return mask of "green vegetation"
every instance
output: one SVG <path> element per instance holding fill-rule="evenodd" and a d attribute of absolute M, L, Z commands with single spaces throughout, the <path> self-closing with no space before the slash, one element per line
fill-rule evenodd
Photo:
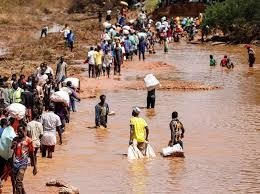
<path fill-rule="evenodd" d="M 160 1 L 161 0 L 146 0 L 145 3 L 145 11 L 146 9 L 147 13 L 151 13 L 157 9 L 159 5 Z"/>
<path fill-rule="evenodd" d="M 230 40 L 234 42 L 241 43 L 247 43 L 255 39 L 259 39 L 260 10 L 260 2 L 255 0 L 228 0 L 216 3 L 208 7 L 205 12 L 205 19 L 203 23 L 203 27 L 207 25 L 212 29 L 217 29 L 221 30 L 226 37 Z"/>

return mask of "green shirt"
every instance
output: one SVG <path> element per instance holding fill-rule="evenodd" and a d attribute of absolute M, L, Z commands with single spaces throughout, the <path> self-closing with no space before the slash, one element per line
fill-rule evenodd
<path fill-rule="evenodd" d="M 214 58 L 213 58 L 211 59 L 210 60 L 210 66 L 215 66 L 216 64 L 216 62 Z"/>

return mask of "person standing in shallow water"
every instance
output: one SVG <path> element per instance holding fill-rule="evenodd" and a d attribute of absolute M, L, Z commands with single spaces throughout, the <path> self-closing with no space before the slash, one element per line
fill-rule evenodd
<path fill-rule="evenodd" d="M 147 109 L 153 108 L 152 109 L 155 107 L 155 97 L 156 99 L 155 93 L 155 89 L 148 91 L 147 96 Z"/>
<path fill-rule="evenodd" d="M 210 55 L 210 66 L 216 66 L 216 60 L 215 60 L 213 55 Z"/>
<path fill-rule="evenodd" d="M 107 117 L 109 112 L 109 107 L 107 103 L 104 101 L 106 101 L 106 97 L 105 95 L 101 95 L 100 98 L 100 103 L 98 103 L 95 107 L 95 119 L 96 127 L 98 127 L 102 126 L 106 128 L 107 128 L 107 119 L 108 121 Z"/>
<path fill-rule="evenodd" d="M 183 144 L 182 140 L 184 137 L 185 130 L 184 129 L 183 124 L 179 121 L 178 117 L 178 113 L 174 111 L 172 114 L 172 119 L 170 123 L 171 136 L 171 140 L 169 142 L 169 146 L 172 146 L 176 144 L 180 144 L 180 145 L 183 149 Z"/>
<path fill-rule="evenodd" d="M 248 54 L 249 67 L 253 67 L 253 66 L 255 62 L 255 52 L 252 47 L 251 48 L 248 44 L 247 46 Z"/>

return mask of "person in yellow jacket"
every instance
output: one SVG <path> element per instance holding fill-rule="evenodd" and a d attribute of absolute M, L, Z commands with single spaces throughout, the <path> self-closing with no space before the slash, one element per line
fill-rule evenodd
<path fill-rule="evenodd" d="M 18 87 L 18 83 L 17 82 L 13 82 L 12 84 L 12 88 L 9 90 L 9 94 L 10 104 L 13 103 L 21 103 L 22 99 L 22 95 L 23 89 L 22 89 Z"/>
<path fill-rule="evenodd" d="M 139 115 L 141 111 L 138 107 L 133 108 L 132 117 L 130 120 L 130 138 L 129 145 L 131 145 L 136 142 L 137 144 L 138 149 L 143 152 L 144 152 L 147 146 L 149 131 L 149 130 L 148 126 L 146 122 L 143 118 L 139 117 Z"/>

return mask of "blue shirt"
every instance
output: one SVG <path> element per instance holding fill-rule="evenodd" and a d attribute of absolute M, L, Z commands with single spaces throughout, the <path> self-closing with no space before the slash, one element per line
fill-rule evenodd
<path fill-rule="evenodd" d="M 2 134 L 2 135 L 0 139 L 0 156 L 6 160 L 7 160 L 12 157 L 12 153 L 13 153 L 11 149 L 12 142 L 13 140 L 16 136 L 16 135 L 13 128 L 11 126 L 7 126 L 9 127 L 6 127 Z"/>
<path fill-rule="evenodd" d="M 1 127 L 0 130 L 0 138 L 1 138 L 4 128 Z"/>
<path fill-rule="evenodd" d="M 68 34 L 67 38 L 69 42 L 74 42 L 74 34 L 72 32 Z"/>
<path fill-rule="evenodd" d="M 145 40 L 141 40 L 139 43 L 139 47 L 138 45 L 139 51 L 144 52 L 145 52 L 146 44 Z"/>
<path fill-rule="evenodd" d="M 126 25 L 125 24 L 125 17 L 121 17 L 119 20 L 119 24 L 122 26 Z"/>
<path fill-rule="evenodd" d="M 126 53 L 130 53 L 132 46 L 131 41 L 129 40 L 125 40 L 124 43 Z"/>

